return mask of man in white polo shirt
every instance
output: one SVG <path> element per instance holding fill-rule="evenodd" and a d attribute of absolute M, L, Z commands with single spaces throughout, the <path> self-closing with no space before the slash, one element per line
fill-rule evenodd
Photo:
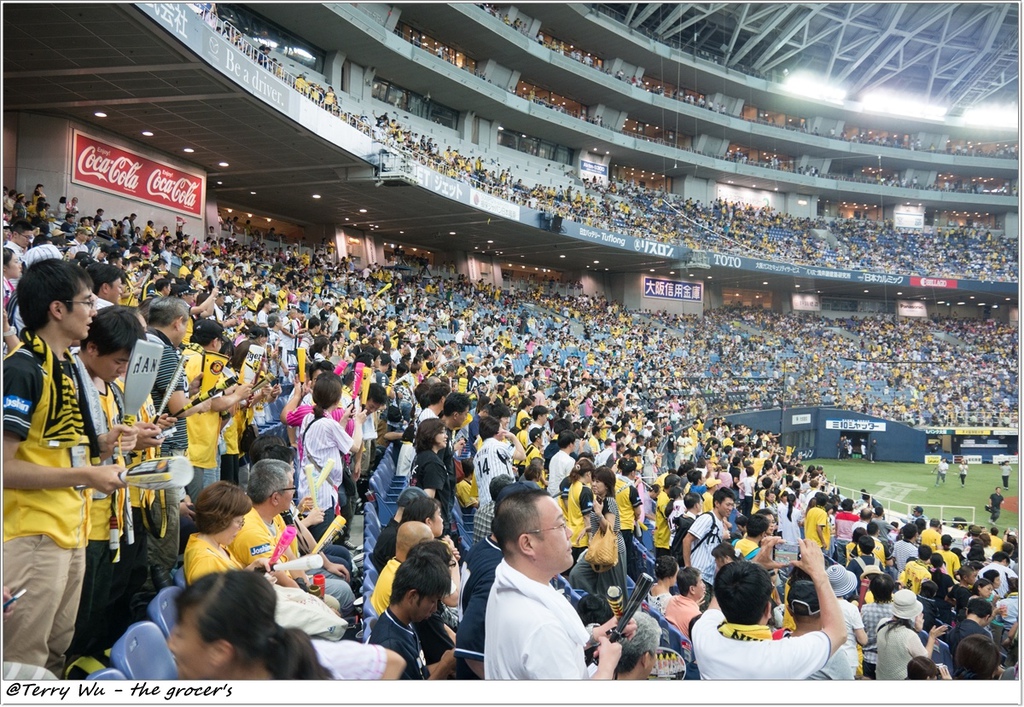
<path fill-rule="evenodd" d="M 572 550 L 565 518 L 556 501 L 543 490 L 536 489 L 511 494 L 501 499 L 492 522 L 492 532 L 503 554 L 488 598 L 485 625 L 484 671 L 487 680 L 558 679 L 612 679 L 621 653 L 621 644 L 609 642 L 607 633 L 617 622 L 615 618 L 599 626 L 585 627 L 572 605 L 549 582 L 572 565 Z M 586 664 L 584 654 L 588 644 L 596 644 L 599 665 L 592 675 Z M 628 637 L 636 629 L 632 622 L 626 632 Z"/>
<path fill-rule="evenodd" d="M 699 665 L 702 679 L 721 680 L 803 680 L 823 668 L 831 656 L 842 647 L 846 639 L 846 627 L 838 601 L 828 579 L 821 550 L 812 540 L 800 539 L 801 558 L 791 564 L 810 575 L 820 606 L 821 630 L 773 642 L 771 630 L 767 625 L 771 612 L 772 581 L 766 568 L 782 566 L 770 561 L 770 553 L 763 552 L 751 562 L 740 561 L 726 564 L 715 578 L 715 596 L 708 609 L 694 625 L 692 633 L 694 656 Z M 770 537 L 765 542 L 768 548 L 778 540 Z"/>

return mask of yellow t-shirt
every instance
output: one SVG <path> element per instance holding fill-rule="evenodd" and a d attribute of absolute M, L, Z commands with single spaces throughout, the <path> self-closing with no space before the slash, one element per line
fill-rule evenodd
<path fill-rule="evenodd" d="M 941 549 L 941 532 L 929 527 L 922 532 L 921 539 L 921 544 L 930 546 L 934 552 Z"/>
<path fill-rule="evenodd" d="M 236 563 L 243 567 L 247 566 L 255 559 L 271 556 L 276 546 L 277 540 L 286 527 L 284 520 L 278 515 L 273 520 L 273 529 L 267 526 L 255 507 L 246 514 L 243 526 L 227 550 Z M 278 561 L 286 561 L 299 558 L 297 540 L 294 540 Z"/>
<path fill-rule="evenodd" d="M 220 417 L 218 412 L 207 412 L 194 414 L 186 418 L 189 445 L 188 449 L 190 462 L 195 466 L 202 469 L 215 468 L 217 461 L 217 450 L 220 433 Z M 203 355 L 186 351 L 185 377 L 190 381 L 202 374 L 203 370 Z"/>
<path fill-rule="evenodd" d="M 582 537 L 578 540 L 575 538 L 587 527 L 587 523 L 582 513 L 580 505 L 580 498 L 584 485 L 580 480 L 570 485 L 568 496 L 568 501 L 566 505 L 566 513 L 567 523 L 571 533 L 571 540 L 573 547 L 579 548 L 588 546 L 589 542 L 588 533 L 582 532 Z"/>
<path fill-rule="evenodd" d="M 621 530 L 628 533 L 634 529 L 636 522 L 635 514 L 630 499 L 630 491 L 631 483 L 622 479 L 616 477 L 615 498 L 619 510 L 620 526 Z"/>
<path fill-rule="evenodd" d="M 227 572 L 244 568 L 229 553 L 226 557 L 223 553 L 228 549 L 215 547 L 206 540 L 200 539 L 199 534 L 195 533 L 190 536 L 184 552 L 184 568 L 186 584 L 191 584 L 207 574 Z"/>
<path fill-rule="evenodd" d="M 371 598 L 371 604 L 376 612 L 380 615 L 389 607 L 394 579 L 398 568 L 401 563 L 397 558 L 392 558 L 381 571 L 376 582 Z"/>
<path fill-rule="evenodd" d="M 52 351 L 46 350 L 45 355 L 35 354 L 23 346 L 5 358 L 5 368 L 17 365 L 19 374 L 38 364 L 43 370 L 42 383 L 37 400 L 18 399 L 16 403 L 33 405 L 26 439 L 17 446 L 16 458 L 49 467 L 72 468 L 73 448 L 78 447 L 84 459 L 88 455 L 86 438 L 80 434 L 84 424 L 69 376 L 63 375 Z M 42 535 L 48 536 L 61 548 L 70 549 L 87 547 L 91 501 L 91 490 L 69 487 L 53 489 L 3 489 L 3 540 Z M 64 404 L 58 407 L 55 396 L 62 396 Z M 27 357 L 23 360 L 13 360 L 14 356 Z"/>
<path fill-rule="evenodd" d="M 515 426 L 525 433 L 531 421 L 531 414 L 525 410 L 521 410 L 516 414 L 515 421 Z M 519 441 L 523 441 L 522 436 Z M 525 447 L 526 442 L 523 442 Z"/>
<path fill-rule="evenodd" d="M 736 542 L 735 547 L 738 554 L 745 558 L 753 551 L 756 551 L 759 547 L 758 543 L 745 537 Z"/>
<path fill-rule="evenodd" d="M 472 482 L 475 477 L 468 479 L 464 479 L 456 484 L 455 493 L 461 508 L 469 507 L 478 498 L 478 494 L 474 493 L 474 485 Z"/>
<path fill-rule="evenodd" d="M 859 556 L 858 545 L 852 541 L 846 544 L 845 549 L 846 563 L 847 565 L 855 558 Z M 885 567 L 885 560 L 884 549 L 880 542 L 876 541 L 872 553 L 873 556 L 878 559 L 879 565 Z"/>
<path fill-rule="evenodd" d="M 815 507 L 808 510 L 806 514 L 804 523 L 805 531 L 805 537 L 812 540 L 821 546 L 824 551 L 829 550 L 831 539 L 831 531 L 828 516 L 826 512 L 823 508 Z M 816 527 L 820 527 L 821 535 L 823 537 L 824 545 L 819 541 Z"/>
<path fill-rule="evenodd" d="M 669 525 L 667 516 L 668 512 L 667 508 L 670 500 L 667 494 L 662 490 L 658 496 L 656 502 L 655 525 L 653 536 L 653 540 L 655 548 L 667 549 L 670 547 L 671 535 L 671 529 Z"/>
<path fill-rule="evenodd" d="M 960 569 L 961 565 L 961 562 L 958 556 L 950 550 L 939 550 L 939 553 L 943 558 L 945 562 L 945 566 L 947 573 L 951 576 L 955 576 L 956 571 Z"/>

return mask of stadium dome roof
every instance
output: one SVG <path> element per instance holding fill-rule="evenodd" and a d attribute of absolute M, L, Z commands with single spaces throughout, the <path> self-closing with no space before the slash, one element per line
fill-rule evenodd
<path fill-rule="evenodd" d="M 949 108 L 952 115 L 983 101 L 1016 102 L 1019 71 L 1019 6 L 1015 3 L 971 3 L 884 4 L 825 3 L 597 3 L 590 6 L 663 43 L 737 70 L 777 80 L 794 71 L 806 71 L 839 84 L 853 100 L 878 88 L 918 96 L 924 101 Z"/>

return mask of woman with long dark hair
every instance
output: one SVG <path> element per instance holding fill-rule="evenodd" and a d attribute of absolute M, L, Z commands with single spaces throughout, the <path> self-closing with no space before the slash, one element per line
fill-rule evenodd
<path fill-rule="evenodd" d="M 791 490 L 787 490 L 778 508 L 779 512 L 779 528 L 785 543 L 798 544 L 801 537 L 800 527 L 803 517 L 803 513 L 797 506 L 797 496 Z"/>
<path fill-rule="evenodd" d="M 180 679 L 256 680 L 276 679 L 291 680 L 332 678 L 331 673 L 322 666 L 309 636 L 298 629 L 283 629 L 275 620 L 276 595 L 270 583 L 262 576 L 252 572 L 231 571 L 223 573 L 208 574 L 186 588 L 176 601 L 178 620 L 168 639 L 168 645 L 176 660 Z"/>
<path fill-rule="evenodd" d="M 615 475 L 608 466 L 601 466 L 592 472 L 591 488 L 584 488 L 581 495 L 584 504 L 590 507 L 584 515 L 588 544 L 598 532 L 606 530 L 613 533 L 616 540 L 618 560 L 614 567 L 597 572 L 584 553 L 576 562 L 570 573 L 569 580 L 572 586 L 590 594 L 605 596 L 610 587 L 615 586 L 619 588 L 619 596 L 626 597 L 626 555 L 625 542 L 620 532 L 620 522 L 617 503 L 615 499 Z"/>

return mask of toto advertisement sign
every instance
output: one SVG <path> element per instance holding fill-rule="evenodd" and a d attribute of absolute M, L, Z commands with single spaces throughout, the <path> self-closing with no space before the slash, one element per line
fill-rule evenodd
<path fill-rule="evenodd" d="M 144 157 L 124 148 L 118 147 L 75 131 L 74 136 L 72 182 L 133 199 L 198 218 L 202 218 L 204 177 Z"/>

